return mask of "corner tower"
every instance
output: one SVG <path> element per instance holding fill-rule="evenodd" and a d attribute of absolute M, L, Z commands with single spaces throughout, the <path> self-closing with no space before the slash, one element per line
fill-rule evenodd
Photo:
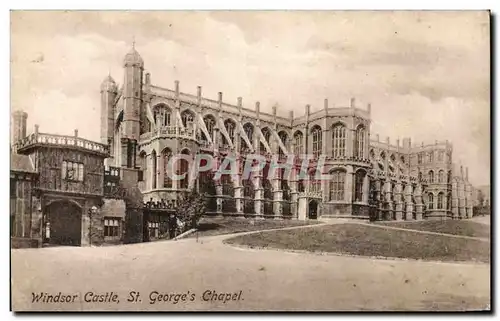
<path fill-rule="evenodd" d="M 12 113 L 11 137 L 11 145 L 15 145 L 19 140 L 24 138 L 26 137 L 27 127 L 27 119 L 28 115 L 27 113 L 23 111 L 17 110 Z"/>
<path fill-rule="evenodd" d="M 123 135 L 122 137 L 137 141 L 139 139 L 140 131 L 140 111 L 142 99 L 142 81 L 144 65 L 143 60 L 133 45 L 131 51 L 125 56 L 123 65 L 124 67 L 123 104 L 124 108 L 123 109 Z"/>
<path fill-rule="evenodd" d="M 133 45 L 129 53 L 125 57 L 123 62 L 124 70 L 124 81 L 122 94 L 123 104 L 122 132 L 121 137 L 121 163 L 122 167 L 131 168 L 136 168 L 137 148 L 140 132 L 140 119 L 142 100 L 142 80 L 144 65 L 143 60 Z"/>

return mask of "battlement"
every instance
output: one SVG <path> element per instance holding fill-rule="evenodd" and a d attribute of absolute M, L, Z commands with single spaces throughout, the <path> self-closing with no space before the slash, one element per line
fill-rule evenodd
<path fill-rule="evenodd" d="M 222 92 L 219 92 L 219 99 L 215 100 L 203 97 L 202 94 L 201 86 L 197 86 L 197 95 L 185 93 L 179 91 L 179 84 L 177 80 L 175 83 L 176 90 L 173 90 L 153 85 L 147 85 L 146 90 L 152 95 L 200 106 L 207 107 L 214 110 L 220 110 L 231 114 L 258 119 L 265 122 L 272 123 L 276 123 L 288 127 L 292 127 L 292 125 L 327 116 L 341 116 L 349 114 L 367 119 L 370 119 L 371 108 L 371 104 L 367 104 L 367 109 L 358 108 L 355 103 L 355 98 L 351 99 L 351 104 L 347 107 L 330 107 L 328 104 L 328 99 L 324 99 L 324 107 L 313 112 L 310 109 L 310 105 L 305 106 L 305 112 L 302 116 L 294 117 L 294 111 L 289 109 L 287 117 L 278 115 L 276 106 L 273 106 L 272 113 L 264 112 L 260 111 L 260 102 L 255 102 L 255 109 L 243 107 L 243 99 L 239 97 L 236 105 L 224 102 Z"/>
<path fill-rule="evenodd" d="M 99 154 L 105 157 L 109 156 L 109 147 L 106 145 L 85 139 L 78 137 L 78 131 L 75 130 L 75 136 L 40 133 L 38 131 L 38 126 L 35 126 L 35 132 L 16 142 L 16 148 L 19 153 L 27 152 L 29 150 L 36 147 L 41 146 L 61 147 L 82 149 L 90 152 Z"/>
<path fill-rule="evenodd" d="M 452 149 L 452 143 L 447 140 L 439 141 L 437 140 L 433 143 L 428 143 L 420 142 L 420 144 L 413 144 L 412 146 L 411 138 L 403 138 L 402 142 L 397 138 L 395 144 L 391 144 L 390 137 L 386 137 L 385 141 L 380 141 L 380 137 L 377 133 L 374 139 L 370 139 L 370 145 L 374 147 L 391 151 L 397 151 L 401 153 L 407 153 L 407 154 L 436 149 Z"/>

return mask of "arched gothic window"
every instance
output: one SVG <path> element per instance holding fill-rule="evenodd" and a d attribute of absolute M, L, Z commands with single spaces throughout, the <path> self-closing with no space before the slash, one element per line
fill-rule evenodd
<path fill-rule="evenodd" d="M 364 126 L 359 126 L 356 130 L 355 136 L 354 151 L 354 156 L 360 158 L 365 158 L 365 152 L 364 154 L 365 146 L 365 130 Z"/>
<path fill-rule="evenodd" d="M 343 201 L 344 199 L 344 188 L 346 172 L 343 170 L 336 170 L 332 172 L 332 178 L 330 182 L 330 201 Z"/>
<path fill-rule="evenodd" d="M 322 151 L 322 130 L 319 126 L 315 126 L 311 131 L 312 137 L 312 152 L 315 157 L 319 157 Z"/>
<path fill-rule="evenodd" d="M 438 194 L 437 205 L 437 209 L 444 209 L 444 196 L 445 196 L 443 192 L 441 192 Z"/>
<path fill-rule="evenodd" d="M 250 144 L 253 144 L 253 131 L 254 133 L 253 125 L 250 123 L 246 123 L 243 127 L 244 131 L 247 136 L 248 140 L 249 140 Z M 240 145 L 241 146 L 245 146 L 247 145 L 246 141 L 245 143 Z M 247 146 L 248 149 L 252 148 L 252 146 Z"/>
<path fill-rule="evenodd" d="M 208 115 L 204 117 L 204 121 L 207 131 L 210 136 L 210 139 L 213 139 L 213 134 L 216 122 L 213 116 L 209 115 Z"/>
<path fill-rule="evenodd" d="M 172 181 L 171 177 L 172 175 L 172 171 L 169 163 L 171 160 L 172 154 L 171 150 L 167 148 L 162 153 L 164 164 L 164 178 L 163 187 L 166 188 L 172 188 Z"/>
<path fill-rule="evenodd" d="M 163 104 L 155 105 L 152 109 L 153 114 L 154 122 L 156 126 L 170 126 L 171 124 L 171 118 L 172 113 L 170 108 Z"/>
<path fill-rule="evenodd" d="M 431 171 L 429 171 L 429 183 L 433 183 L 434 181 L 434 173 L 431 169 Z"/>
<path fill-rule="evenodd" d="M 294 151 L 293 151 L 295 155 L 299 155 L 303 153 L 303 134 L 299 131 L 297 131 L 294 135 Z"/>
<path fill-rule="evenodd" d="M 362 170 L 358 170 L 355 175 L 355 192 L 354 194 L 355 198 L 355 202 L 362 202 L 363 200 L 363 187 L 364 181 L 366 174 L 366 172 Z"/>
<path fill-rule="evenodd" d="M 431 193 L 429 193 L 428 196 L 428 209 L 430 210 L 434 209 L 434 195 Z"/>
<path fill-rule="evenodd" d="M 229 136 L 231 140 L 234 140 L 235 132 L 236 125 L 235 124 L 232 120 L 226 120 L 225 125 L 226 131 L 227 131 Z"/>
<path fill-rule="evenodd" d="M 264 139 L 269 145 L 271 134 L 271 132 L 269 128 L 266 127 L 261 130 L 261 131 L 264 137 Z M 267 152 L 267 150 L 262 142 L 260 144 L 260 151 L 263 152 Z"/>
<path fill-rule="evenodd" d="M 165 126 L 171 126 L 171 111 L 168 107 L 167 109 L 166 107 L 164 115 L 163 124 Z"/>
<path fill-rule="evenodd" d="M 182 122 L 184 127 L 188 127 L 188 125 L 194 121 L 194 116 L 192 112 L 188 110 L 186 110 L 182 112 L 181 116 Z"/>
<path fill-rule="evenodd" d="M 224 127 L 228 135 L 231 142 L 234 142 L 235 130 L 236 126 L 234 122 L 230 119 L 227 119 L 224 123 Z M 229 143 L 226 138 L 225 135 L 222 135 L 222 141 L 223 145 L 229 145 Z"/>
<path fill-rule="evenodd" d="M 336 123 L 332 128 L 332 154 L 334 158 L 344 157 L 345 156 L 346 144 L 346 127 L 342 124 L 340 123 Z"/>
<path fill-rule="evenodd" d="M 422 172 L 419 172 L 418 175 L 418 180 L 421 181 L 422 181 L 423 176 Z"/>
<path fill-rule="evenodd" d="M 438 173 L 438 183 L 444 183 L 445 181 L 444 175 L 444 171 L 442 170 L 441 169 Z"/>

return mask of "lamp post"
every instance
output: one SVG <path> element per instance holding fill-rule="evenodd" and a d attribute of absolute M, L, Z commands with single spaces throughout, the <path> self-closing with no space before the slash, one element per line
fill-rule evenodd
<path fill-rule="evenodd" d="M 88 211 L 89 215 L 89 246 L 91 246 L 92 238 L 92 222 L 93 214 L 94 216 L 97 212 L 97 208 L 96 206 L 92 206 Z"/>

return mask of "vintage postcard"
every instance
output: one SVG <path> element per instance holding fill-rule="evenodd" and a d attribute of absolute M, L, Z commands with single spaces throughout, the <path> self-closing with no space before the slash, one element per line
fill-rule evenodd
<path fill-rule="evenodd" d="M 17 311 L 490 311 L 490 212 L 490 11 L 11 11 L 11 120 L 10 175 L 11 309 Z"/>

